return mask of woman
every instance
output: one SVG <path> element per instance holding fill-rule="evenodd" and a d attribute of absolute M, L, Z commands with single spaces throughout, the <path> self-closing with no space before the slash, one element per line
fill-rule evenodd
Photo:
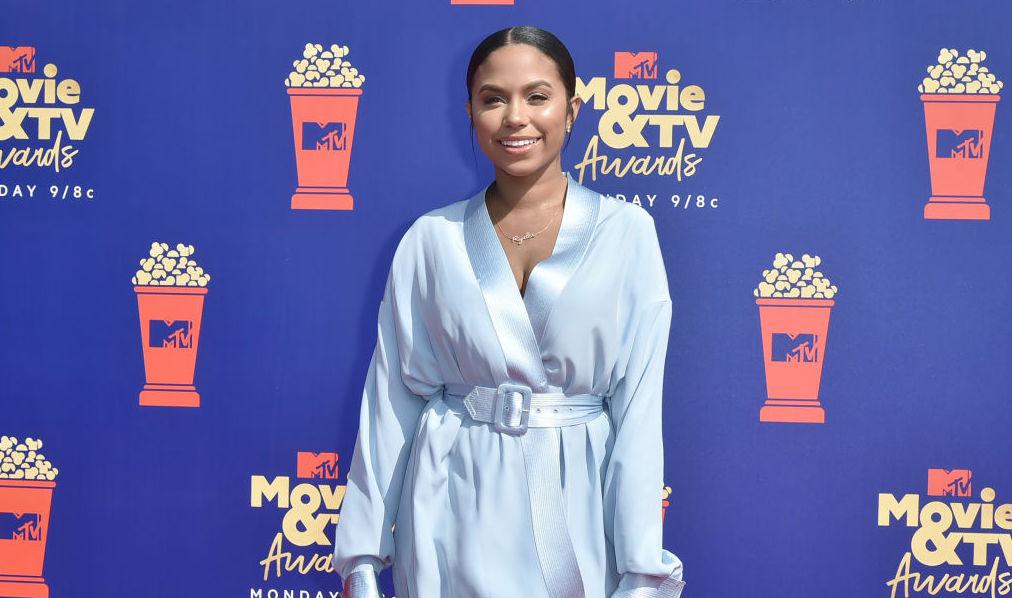
<path fill-rule="evenodd" d="M 471 197 L 428 212 L 411 224 L 395 251 L 378 318 L 378 337 L 365 384 L 358 433 L 336 536 L 334 565 L 350 598 L 377 597 L 376 573 L 391 565 L 397 598 L 679 597 L 683 585 L 681 560 L 663 549 L 659 492 L 663 485 L 661 418 L 662 377 L 672 310 L 666 275 L 652 217 L 642 208 L 590 191 L 561 170 L 562 141 L 579 112 L 573 60 L 556 36 L 535 27 L 515 27 L 492 34 L 475 49 L 469 65 L 467 111 L 483 151 L 495 165 L 496 181 Z"/>

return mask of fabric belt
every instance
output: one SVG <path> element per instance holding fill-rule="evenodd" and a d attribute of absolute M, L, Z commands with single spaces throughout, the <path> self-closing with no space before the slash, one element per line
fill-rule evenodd
<path fill-rule="evenodd" d="M 444 402 L 457 412 L 466 413 L 474 420 L 493 424 L 498 432 L 519 437 L 523 449 L 534 539 L 547 589 L 553 598 L 583 598 L 586 593 L 567 523 L 560 477 L 560 436 L 552 429 L 592 421 L 604 411 L 605 396 L 592 394 L 534 393 L 529 386 L 508 382 L 495 387 L 473 386 L 469 391 L 458 393 L 459 387 L 445 387 Z"/>
<path fill-rule="evenodd" d="M 473 420 L 495 424 L 496 431 L 514 435 L 524 435 L 528 428 L 559 427 L 585 423 L 594 419 L 604 410 L 604 395 L 580 394 L 568 395 L 558 392 L 534 393 L 528 386 L 511 383 L 504 383 L 496 387 L 473 386 L 467 394 L 455 394 L 449 391 L 444 394 L 447 404 L 459 411 L 463 408 Z"/>

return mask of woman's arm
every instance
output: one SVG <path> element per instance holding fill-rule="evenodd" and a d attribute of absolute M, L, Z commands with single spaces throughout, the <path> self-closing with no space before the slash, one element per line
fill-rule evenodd
<path fill-rule="evenodd" d="M 441 390 L 436 362 L 423 322 L 414 315 L 422 312 L 414 302 L 412 268 L 402 269 L 398 265 L 407 244 L 402 241 L 395 255 L 378 313 L 376 342 L 367 373 L 360 405 L 358 433 L 347 480 L 347 487 L 335 535 L 334 567 L 344 581 L 346 598 L 379 598 L 376 574 L 393 563 L 394 543 L 392 527 L 395 522 L 409 455 L 420 416 L 429 396 Z M 400 271 L 412 273 L 407 276 L 397 276 Z"/>
<path fill-rule="evenodd" d="M 662 548 L 663 535 L 660 492 L 664 485 L 662 422 L 663 378 L 672 314 L 672 304 L 668 290 L 666 273 L 654 223 L 650 214 L 639 208 L 637 267 L 631 270 L 629 321 L 623 341 L 622 357 L 617 366 L 622 375 L 608 403 L 609 412 L 615 429 L 615 436 L 605 478 L 605 530 L 614 547 L 616 564 L 622 580 L 612 598 L 678 598 L 684 585 L 682 563 L 674 554 Z"/>

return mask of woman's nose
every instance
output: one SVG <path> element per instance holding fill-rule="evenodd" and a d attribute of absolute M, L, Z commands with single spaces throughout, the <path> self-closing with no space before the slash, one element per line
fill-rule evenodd
<path fill-rule="evenodd" d="M 509 105 L 506 116 L 506 121 L 511 124 L 524 124 L 527 119 L 526 109 L 523 104 L 514 102 Z"/>

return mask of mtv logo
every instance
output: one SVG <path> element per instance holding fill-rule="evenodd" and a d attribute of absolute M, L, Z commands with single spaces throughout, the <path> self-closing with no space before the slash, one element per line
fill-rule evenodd
<path fill-rule="evenodd" d="M 984 134 L 982 130 L 960 130 L 938 129 L 936 133 L 936 158 L 943 158 L 981 159 L 982 155 Z"/>
<path fill-rule="evenodd" d="M 36 70 L 36 48 L 27 46 L 12 47 L 8 46 L 0 46 L 0 72 L 9 73 L 34 73 Z"/>
<path fill-rule="evenodd" d="M 614 79 L 656 79 L 658 73 L 657 66 L 658 52 L 614 52 Z"/>
<path fill-rule="evenodd" d="M 347 128 L 345 123 L 341 122 L 333 123 L 326 123 L 304 122 L 302 133 L 302 150 L 317 150 L 342 151 L 346 149 L 346 140 L 345 133 Z"/>
<path fill-rule="evenodd" d="M 187 349 L 192 347 L 192 336 L 191 332 L 192 322 L 188 321 L 173 321 L 149 320 L 149 347 L 153 347 L 179 349 Z"/>
<path fill-rule="evenodd" d="M 41 526 L 40 515 L 33 513 L 22 513 L 0 512 L 0 540 L 31 541 L 40 541 L 42 529 Z"/>
<path fill-rule="evenodd" d="M 932 496 L 947 496 L 970 497 L 972 489 L 972 474 L 970 469 L 929 469 L 927 495 Z"/>
<path fill-rule="evenodd" d="M 791 334 L 787 333 L 772 333 L 772 361 L 808 363 L 818 363 L 817 335 L 808 333 Z"/>
<path fill-rule="evenodd" d="M 339 470 L 338 465 L 338 454 L 334 452 L 308 452 L 298 451 L 297 468 L 297 477 L 304 478 L 337 479 Z"/>

